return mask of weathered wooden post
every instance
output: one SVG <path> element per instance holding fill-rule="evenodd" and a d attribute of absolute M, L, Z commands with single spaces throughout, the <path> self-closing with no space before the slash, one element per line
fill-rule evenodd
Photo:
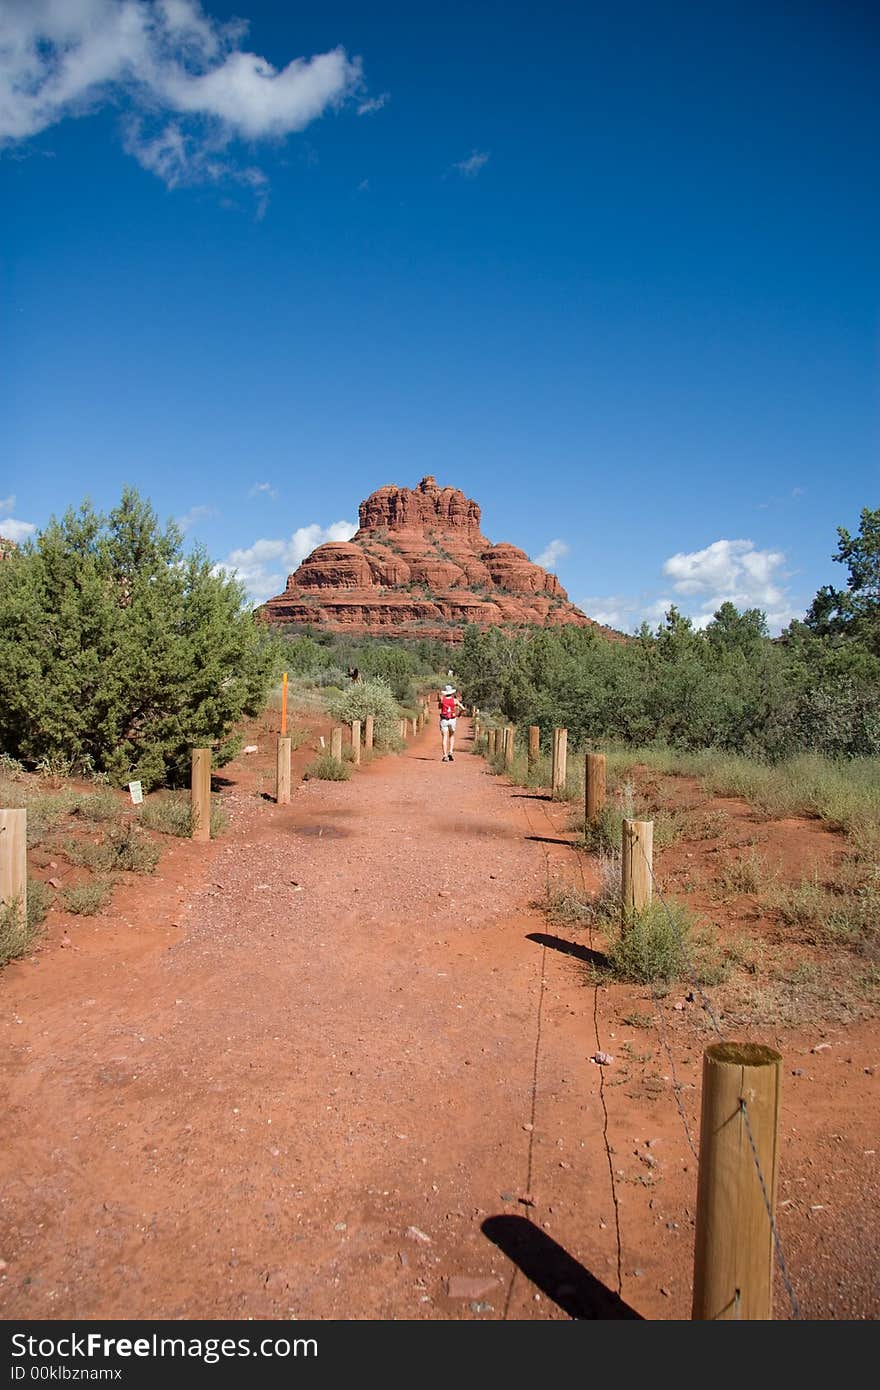
<path fill-rule="evenodd" d="M 364 747 L 366 751 L 371 751 L 373 747 L 374 733 L 374 716 L 371 714 L 366 716 L 365 725 Z"/>
<path fill-rule="evenodd" d="M 0 911 L 14 911 L 17 918 L 15 929 L 22 942 L 26 939 L 27 919 L 27 811 L 23 809 L 0 810 Z"/>
<path fill-rule="evenodd" d="M 540 727 L 535 725 L 529 726 L 528 745 L 528 761 L 530 770 L 537 761 L 540 755 Z"/>
<path fill-rule="evenodd" d="M 417 718 L 413 717 L 411 721 L 412 734 L 415 738 L 418 732 L 418 723 Z"/>
<path fill-rule="evenodd" d="M 490 758 L 495 756 L 497 747 L 497 729 L 489 729 L 487 732 L 487 754 Z"/>
<path fill-rule="evenodd" d="M 775 1213 L 782 1056 L 775 1049 L 755 1043 L 722 1043 L 709 1046 L 704 1052 L 701 1127 L 696 1217 L 692 1316 L 696 1320 L 769 1320 L 772 1316 L 773 1246 L 771 1215 Z"/>
<path fill-rule="evenodd" d="M 599 753 L 587 753 L 585 763 L 585 816 L 587 823 L 595 821 L 605 804 L 606 798 L 606 755 Z"/>
<path fill-rule="evenodd" d="M 515 745 L 515 726 L 509 725 L 505 730 L 505 762 L 508 769 L 512 765 L 514 757 Z"/>
<path fill-rule="evenodd" d="M 567 780 L 567 729 L 557 727 L 554 731 L 552 767 L 552 794 L 564 794 Z"/>
<path fill-rule="evenodd" d="M 354 753 L 354 765 L 359 767 L 361 759 L 361 720 L 353 720 L 351 727 L 351 742 Z"/>
<path fill-rule="evenodd" d="M 622 823 L 622 859 L 621 863 L 622 899 L 622 910 L 624 919 L 648 906 L 652 899 L 652 872 L 653 822 L 624 819 Z"/>
<path fill-rule="evenodd" d="M 191 755 L 191 838 L 202 842 L 210 840 L 210 826 L 211 804 L 210 800 L 211 778 L 211 750 L 207 748 L 194 748 Z"/>
<path fill-rule="evenodd" d="M 277 752 L 276 777 L 276 804 L 285 805 L 290 803 L 291 795 L 291 751 L 292 741 L 289 736 L 278 737 Z"/>
<path fill-rule="evenodd" d="M 281 715 L 280 733 L 283 737 L 287 732 L 288 702 L 288 673 L 285 671 L 282 676 Z"/>
<path fill-rule="evenodd" d="M 342 762 L 342 727 L 334 727 L 331 733 L 331 756 L 337 761 Z"/>

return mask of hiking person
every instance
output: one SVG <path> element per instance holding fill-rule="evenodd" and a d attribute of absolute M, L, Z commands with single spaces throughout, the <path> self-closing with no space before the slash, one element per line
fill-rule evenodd
<path fill-rule="evenodd" d="M 454 743 L 457 716 L 464 711 L 464 707 L 457 695 L 455 687 L 448 684 L 440 691 L 438 699 L 440 714 L 440 725 L 443 755 L 442 762 L 453 761 Z"/>

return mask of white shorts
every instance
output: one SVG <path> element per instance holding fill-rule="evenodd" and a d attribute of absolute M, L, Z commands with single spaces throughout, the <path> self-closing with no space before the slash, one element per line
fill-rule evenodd
<path fill-rule="evenodd" d="M 446 719 L 440 718 L 440 725 L 441 731 L 449 730 L 454 733 L 456 728 L 456 718 Z"/>

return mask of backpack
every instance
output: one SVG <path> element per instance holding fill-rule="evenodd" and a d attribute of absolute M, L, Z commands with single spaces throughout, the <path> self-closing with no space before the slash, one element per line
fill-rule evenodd
<path fill-rule="evenodd" d="M 455 696 L 443 696 L 441 699 L 441 719 L 452 719 L 456 717 L 456 706 L 457 702 Z"/>

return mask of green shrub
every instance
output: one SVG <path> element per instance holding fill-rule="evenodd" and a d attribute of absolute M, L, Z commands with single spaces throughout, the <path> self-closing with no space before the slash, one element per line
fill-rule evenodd
<path fill-rule="evenodd" d="M 72 886 L 64 890 L 62 897 L 65 909 L 74 915 L 94 915 L 106 904 L 112 891 L 112 882 L 98 879 L 88 883 Z"/>
<path fill-rule="evenodd" d="M 323 752 L 310 762 L 303 771 L 303 780 L 313 779 L 318 780 L 343 781 L 350 779 L 352 772 L 351 766 L 347 763 L 336 759 L 328 752 Z"/>
<path fill-rule="evenodd" d="M 12 960 L 17 959 L 25 953 L 33 938 L 33 933 L 27 922 L 20 898 L 0 905 L 0 965 L 4 965 Z"/>
<path fill-rule="evenodd" d="M 29 879 L 27 885 L 27 910 L 23 911 L 20 899 L 0 905 L 0 966 L 23 956 L 31 946 L 36 934 L 36 928 L 44 919 L 51 903 L 52 894 L 49 886 L 39 880 Z"/>
<path fill-rule="evenodd" d="M 403 714 L 399 708 L 389 684 L 380 676 L 373 679 L 351 682 L 347 688 L 329 701 L 329 709 L 333 718 L 342 723 L 350 725 L 353 720 L 360 719 L 363 725 L 368 715 L 372 715 L 374 720 L 374 745 L 383 747 L 394 746 L 399 742 L 398 726 Z"/>
<path fill-rule="evenodd" d="M 139 821 L 145 828 L 180 837 L 189 838 L 192 832 L 192 813 L 190 792 L 169 792 L 152 796 L 144 802 L 140 810 Z M 226 826 L 227 820 L 217 797 L 211 797 L 210 832 L 211 838 L 217 838 Z"/>
<path fill-rule="evenodd" d="M 108 790 L 78 796 L 72 810 L 88 820 L 100 822 L 115 819 L 120 815 L 122 808 L 118 797 Z"/>
<path fill-rule="evenodd" d="M 40 880 L 28 879 L 27 894 L 27 925 L 32 932 L 45 918 L 52 903 L 53 894 L 49 885 Z"/>
<path fill-rule="evenodd" d="M 606 948 L 610 972 L 617 979 L 639 983 L 668 982 L 682 975 L 689 966 L 688 945 L 692 927 L 691 920 L 685 909 L 674 903 L 667 907 L 660 901 L 654 900 L 646 907 L 630 914 L 612 934 Z"/>
<path fill-rule="evenodd" d="M 97 844 L 87 841 L 67 840 L 63 851 L 71 863 L 85 866 L 95 871 L 149 873 L 153 872 L 160 856 L 157 846 L 137 829 L 130 821 L 123 827 L 110 830 L 102 842 Z"/>

